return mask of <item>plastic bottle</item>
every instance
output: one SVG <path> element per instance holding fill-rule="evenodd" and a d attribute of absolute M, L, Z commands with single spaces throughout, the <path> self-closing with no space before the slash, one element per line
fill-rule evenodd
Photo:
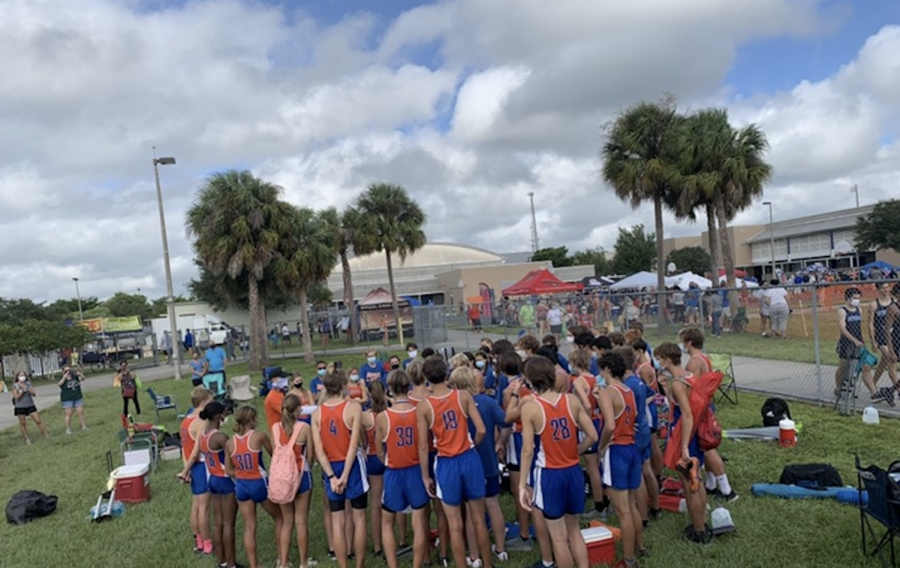
<path fill-rule="evenodd" d="M 863 423 L 868 424 L 880 424 L 880 419 L 878 410 L 873 406 L 870 405 L 865 408 L 863 412 L 862 419 Z"/>

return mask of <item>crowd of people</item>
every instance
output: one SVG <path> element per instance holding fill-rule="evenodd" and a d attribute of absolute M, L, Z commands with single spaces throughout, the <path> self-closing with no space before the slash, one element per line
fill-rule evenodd
<path fill-rule="evenodd" d="M 384 363 L 370 350 L 363 365 L 345 370 L 340 362 L 317 362 L 315 376 L 308 384 L 300 374 L 275 379 L 265 401 L 265 427 L 251 405 L 236 408 L 232 435 L 221 430 L 227 411 L 203 386 L 192 391 L 193 409 L 181 425 L 185 469 L 178 476 L 190 484 L 193 496 L 190 518 L 196 552 L 216 556 L 219 567 L 237 567 L 234 525 L 238 511 L 244 520 L 243 550 L 251 568 L 261 565 L 256 550 L 257 504 L 274 520 L 278 568 L 290 566 L 295 532 L 300 567 L 317 565 L 309 555 L 309 520 L 312 491 L 320 483 L 328 554 L 342 568 L 352 563 L 362 568 L 368 553 L 383 556 L 390 568 L 398 567 L 398 553 L 411 551 L 414 568 L 426 565 L 436 548 L 439 566 L 483 568 L 539 546 L 541 559 L 535 567 L 587 568 L 589 555 L 580 529 L 582 520 L 607 521 L 614 512 L 621 530 L 623 555 L 619 566 L 636 566 L 647 553 L 642 530 L 660 514 L 659 487 L 664 465 L 681 476 L 691 520 L 683 535 L 690 542 L 706 546 L 712 540 L 706 521 L 708 492 L 726 501 L 737 499 L 717 450 L 701 451 L 696 438 L 695 418 L 689 399 L 691 389 L 713 370 L 703 351 L 704 333 L 694 326 L 681 331 L 681 345 L 668 342 L 651 349 L 643 339 L 641 323 L 637 322 L 623 334 L 574 325 L 567 329 L 568 358 L 560 353 L 556 336 L 523 335 L 514 343 L 484 338 L 477 353 L 458 353 L 448 359 L 410 343 L 405 360 L 395 357 Z M 507 475 L 516 510 L 513 528 L 508 531 L 499 499 Z M 297 475 L 287 499 L 281 497 L 285 486 L 284 447 L 294 450 L 288 473 Z M 665 456 L 661 449 L 661 423 L 677 435 Z M 266 474 L 264 454 L 274 455 L 271 475 Z M 586 507 L 585 476 L 589 479 L 591 503 Z"/>

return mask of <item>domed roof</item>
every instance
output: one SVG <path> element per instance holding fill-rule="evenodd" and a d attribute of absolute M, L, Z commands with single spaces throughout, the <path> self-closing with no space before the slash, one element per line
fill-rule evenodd
<path fill-rule="evenodd" d="M 463 245 L 443 243 L 428 243 L 418 250 L 408 255 L 402 264 L 399 257 L 392 255 L 392 264 L 396 267 L 410 268 L 452 266 L 472 264 L 499 264 L 504 261 L 500 256 L 482 249 Z M 360 257 L 354 257 L 349 260 L 351 272 L 375 270 L 387 270 L 384 252 L 377 252 L 372 254 Z M 339 262 L 335 267 L 335 272 L 341 272 L 341 266 Z"/>

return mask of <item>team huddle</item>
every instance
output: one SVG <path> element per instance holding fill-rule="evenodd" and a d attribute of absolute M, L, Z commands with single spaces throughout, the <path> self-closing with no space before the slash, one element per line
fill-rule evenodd
<path fill-rule="evenodd" d="M 561 355 L 552 334 L 541 342 L 527 334 L 516 342 L 484 340 L 477 354 L 456 354 L 448 360 L 426 348 L 419 358 L 416 345 L 408 345 L 409 359 L 384 367 L 370 352 L 366 365 L 349 373 L 320 361 L 316 378 L 306 391 L 300 375 L 274 382 L 275 396 L 266 400 L 268 431 L 258 429 L 257 412 L 251 405 L 236 408 L 233 436 L 220 431 L 228 410 L 201 386 L 192 393 L 193 411 L 182 422 L 184 469 L 179 477 L 192 485 L 191 520 L 196 552 L 216 556 L 219 567 L 236 567 L 235 520 L 239 510 L 244 522 L 244 552 L 251 568 L 259 566 L 256 550 L 257 504 L 274 519 L 278 568 L 290 566 L 293 535 L 296 531 L 300 568 L 318 565 L 309 555 L 309 514 L 313 486 L 312 463 L 319 465 L 323 487 L 323 518 L 329 554 L 341 568 L 364 566 L 370 534 L 375 554 L 396 568 L 399 554 L 411 552 L 414 568 L 429 565 L 435 548 L 439 565 L 460 568 L 488 568 L 538 544 L 542 560 L 535 567 L 588 568 L 588 552 L 579 526 L 582 520 L 607 520 L 610 511 L 617 515 L 624 554 L 619 566 L 638 566 L 638 558 L 648 555 L 642 529 L 659 514 L 659 483 L 664 465 L 680 475 L 691 521 L 684 534 L 692 543 L 708 544 L 706 489 L 727 501 L 736 499 L 716 450 L 703 451 L 697 437 L 697 408 L 691 393 L 713 368 L 703 352 L 703 332 L 693 327 L 680 332 L 681 345 L 662 343 L 652 353 L 639 330 L 596 336 L 587 328 L 573 328 L 566 340 L 575 346 L 567 358 Z M 516 521 L 508 531 L 499 500 L 504 469 L 515 501 Z M 670 436 L 664 456 L 660 446 L 660 414 Z M 586 513 L 585 477 L 594 503 Z M 705 461 L 706 483 L 701 483 L 700 470 Z M 263 450 L 272 458 L 267 472 Z M 432 511 L 438 522 L 432 531 Z"/>

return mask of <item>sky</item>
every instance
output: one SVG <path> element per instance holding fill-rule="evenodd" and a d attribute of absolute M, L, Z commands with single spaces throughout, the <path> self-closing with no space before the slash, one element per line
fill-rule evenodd
<path fill-rule="evenodd" d="M 402 183 L 429 215 L 425 229 L 429 241 L 468 244 L 500 253 L 530 249 L 529 193 L 534 191 L 540 246 L 612 247 L 619 226 L 653 225 L 652 208 L 621 204 L 599 177 L 604 126 L 628 105 L 673 94 L 684 111 L 710 106 L 727 107 L 733 125 L 758 124 L 768 137 L 774 174 L 762 199 L 773 201 L 776 220 L 853 207 L 852 185 L 857 184 L 863 205 L 900 196 L 900 5 L 894 0 L 799 0 L 585 1 L 581 0 L 448 0 L 432 3 L 385 0 L 0 0 L 0 268 L 0 297 L 27 297 L 42 302 L 75 295 L 73 278 L 79 278 L 81 295 L 105 298 L 120 290 L 159 298 L 166 292 L 152 158 L 173 155 L 178 164 L 160 167 L 175 293 L 184 293 L 195 271 L 183 216 L 209 174 L 233 168 L 245 169 L 284 188 L 284 200 L 316 209 L 348 206 L 370 182 Z M 679 223 L 666 216 L 666 237 L 699 234 L 706 224 Z M 758 203 L 737 216 L 736 224 L 767 223 L 769 210 Z"/>

